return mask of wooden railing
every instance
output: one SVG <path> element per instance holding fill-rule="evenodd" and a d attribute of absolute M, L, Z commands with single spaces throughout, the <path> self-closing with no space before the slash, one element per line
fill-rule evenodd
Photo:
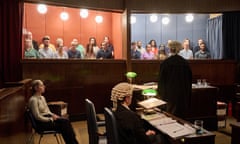
<path fill-rule="evenodd" d="M 70 118 L 79 118 L 85 114 L 84 99 L 88 98 L 94 102 L 97 112 L 103 112 L 103 108 L 110 105 L 111 103 L 110 99 L 112 87 L 118 83 L 123 81 L 127 81 L 125 74 L 127 71 L 127 65 L 130 63 L 125 60 L 22 60 L 23 74 L 23 78 L 40 79 L 44 81 L 47 87 L 44 95 L 48 101 L 63 101 L 68 103 L 68 111 L 70 115 Z M 220 60 L 190 60 L 189 62 L 192 69 L 193 81 L 195 83 L 197 78 L 205 79 L 212 85 L 223 88 L 219 92 L 223 91 L 219 95 L 230 99 L 232 94 L 227 91 L 231 91 L 235 83 L 236 75 L 236 61 Z M 130 60 L 131 70 L 137 73 L 137 77 L 132 81 L 137 84 L 154 81 L 158 81 L 158 74 L 161 61 L 155 60 Z M 225 92 L 225 87 L 229 88 Z"/>

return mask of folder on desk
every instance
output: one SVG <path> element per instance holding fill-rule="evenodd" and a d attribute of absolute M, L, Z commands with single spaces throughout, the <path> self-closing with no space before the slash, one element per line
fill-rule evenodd
<path fill-rule="evenodd" d="M 155 98 L 149 98 L 149 99 L 139 102 L 138 104 L 143 107 L 147 109 L 148 109 L 160 106 L 166 104 L 166 102 L 162 100 Z"/>

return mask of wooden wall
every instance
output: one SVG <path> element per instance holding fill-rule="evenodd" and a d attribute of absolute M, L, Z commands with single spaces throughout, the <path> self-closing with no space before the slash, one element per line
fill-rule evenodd
<path fill-rule="evenodd" d="M 44 80 L 47 86 L 45 95 L 48 101 L 62 100 L 69 103 L 69 107 L 68 108 L 70 116 L 77 119 L 82 116 L 84 116 L 85 110 L 84 103 L 84 99 L 88 98 L 94 102 L 96 107 L 96 112 L 102 112 L 104 107 L 105 106 L 111 106 L 110 96 L 112 87 L 118 83 L 123 81 L 127 81 L 125 74 L 127 70 L 126 60 L 113 60 L 115 61 L 107 60 L 22 60 L 23 72 L 23 78 L 41 79 Z M 210 84 L 224 87 L 227 86 L 231 87 L 235 84 L 236 72 L 236 61 L 212 60 L 193 60 L 189 61 L 193 74 L 193 82 L 199 78 L 205 78 Z M 147 61 L 141 60 L 131 61 L 132 71 L 135 71 L 138 75 L 133 83 L 140 84 L 147 82 L 157 81 L 161 61 L 151 60 Z M 224 97 L 229 97 L 232 95 L 229 94 Z"/>
<path fill-rule="evenodd" d="M 24 114 L 25 114 L 26 99 L 25 94 L 26 90 L 24 84 L 23 86 L 11 87 L 0 89 L 0 140 L 1 144 L 13 144 L 20 143 L 24 144 L 30 135 L 31 131 L 31 127 L 28 122 Z M 10 86 L 10 85 L 11 84 L 7 85 Z"/>
<path fill-rule="evenodd" d="M 98 112 L 102 110 L 105 105 L 110 105 L 110 98 L 111 88 L 116 84 L 123 81 L 126 81 L 125 73 L 126 71 L 126 65 L 124 60 L 66 60 L 22 60 L 23 72 L 23 77 L 28 78 L 36 79 L 40 79 L 44 81 L 46 85 L 46 90 L 45 95 L 48 101 L 57 101 L 61 100 L 68 103 L 68 111 L 73 119 L 81 114 L 85 113 L 84 101 L 86 97 L 94 102 Z"/>

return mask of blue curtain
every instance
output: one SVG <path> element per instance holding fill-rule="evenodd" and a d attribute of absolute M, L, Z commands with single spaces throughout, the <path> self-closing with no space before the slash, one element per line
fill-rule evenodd
<path fill-rule="evenodd" d="M 223 51 L 222 30 L 222 16 L 220 16 L 210 19 L 208 19 L 207 28 L 207 36 L 208 46 L 211 54 L 211 58 L 214 59 L 222 59 L 223 57 Z"/>

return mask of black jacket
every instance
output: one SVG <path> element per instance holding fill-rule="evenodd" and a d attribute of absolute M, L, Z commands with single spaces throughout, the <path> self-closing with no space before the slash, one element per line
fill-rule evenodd
<path fill-rule="evenodd" d="M 158 91 L 160 96 L 163 100 L 167 101 L 167 111 L 179 117 L 183 118 L 187 116 L 190 106 L 192 87 L 192 72 L 187 60 L 178 55 L 173 55 L 175 56 L 171 56 L 162 62 L 160 66 L 159 76 L 158 87 Z"/>
<path fill-rule="evenodd" d="M 150 144 L 150 140 L 146 134 L 145 136 L 145 130 L 143 126 L 143 124 L 139 116 L 134 112 L 126 108 L 120 104 L 119 104 L 116 109 L 115 114 L 116 119 L 118 128 L 119 138 L 120 144 Z"/>

